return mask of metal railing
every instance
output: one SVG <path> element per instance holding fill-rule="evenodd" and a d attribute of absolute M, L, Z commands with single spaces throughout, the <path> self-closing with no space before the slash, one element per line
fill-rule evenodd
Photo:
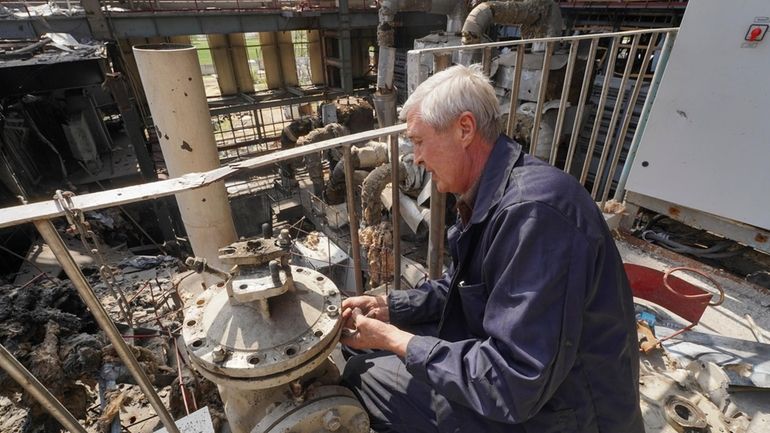
<path fill-rule="evenodd" d="M 432 56 L 431 68 L 438 70 L 447 66 L 453 52 L 463 50 L 466 54 L 480 51 L 485 70 L 492 72 L 494 49 L 514 48 L 514 78 L 511 84 L 511 95 L 520 96 L 526 86 L 524 81 L 525 49 L 534 43 L 543 45 L 542 68 L 536 88 L 535 114 L 532 129 L 529 133 L 530 151 L 536 154 L 546 96 L 559 90 L 548 90 L 548 82 L 552 63 L 563 52 L 567 59 L 553 131 L 559 132 L 552 137 L 546 158 L 552 163 L 577 176 L 584 186 L 590 185 L 593 197 L 603 203 L 610 193 L 613 179 L 619 168 L 623 148 L 648 65 L 653 61 L 658 65 L 651 78 L 649 94 L 653 96 L 677 29 L 650 30 L 497 43 L 458 47 L 410 51 L 409 56 L 410 78 L 416 76 L 418 82 L 410 81 L 410 85 L 416 85 L 428 75 L 421 68 L 422 56 Z M 62 241 L 51 220 L 74 212 L 83 212 L 159 198 L 202 187 L 245 172 L 324 150 L 343 147 L 345 155 L 349 224 L 357 292 L 362 293 L 360 241 L 358 235 L 356 211 L 354 207 L 350 145 L 384 137 L 392 137 L 405 131 L 406 124 L 400 125 L 354 134 L 301 147 L 284 150 L 232 163 L 204 173 L 193 173 L 177 178 L 69 197 L 65 200 L 52 200 L 0 209 L 0 228 L 32 222 L 59 262 L 154 408 L 169 432 L 178 432 L 172 419 L 149 380 Z M 627 50 L 626 59 L 640 60 L 639 73 L 631 90 L 626 89 L 634 68 L 634 62 L 626 62 L 622 70 L 618 95 L 611 113 L 602 146 L 596 149 L 609 92 L 618 51 Z M 599 103 L 593 115 L 593 127 L 581 135 L 581 119 L 591 117 L 592 111 L 583 107 L 594 81 L 594 70 L 605 73 L 597 90 Z M 62 413 L 56 400 L 28 383 L 26 387 L 64 425 L 71 425 L 72 417 Z M 435 263 L 431 275 L 440 267 L 442 231 L 432 220 L 431 253 L 429 263 Z M 652 98 L 648 95 L 627 158 L 632 158 Z M 521 97 L 508 97 L 509 117 L 506 130 L 512 134 Z M 571 128 L 565 121 L 568 116 L 569 90 L 579 88 L 574 97 L 577 107 Z M 9 357 L 1 366 L 18 378 L 29 377 Z M 400 217 L 398 203 L 395 199 L 392 207 L 393 227 L 397 226 Z M 394 232 L 393 247 L 397 257 L 400 250 L 400 237 Z M 562 130 L 572 130 L 570 139 L 562 143 L 559 137 Z M 581 43 L 587 44 L 584 66 L 580 67 Z M 610 54 L 602 60 L 596 57 L 604 45 Z M 394 265 L 394 281 L 400 280 L 400 267 Z M 398 159 L 394 156 L 391 160 L 396 179 Z M 573 87 L 574 75 L 582 78 L 580 86 Z M 596 164 L 593 180 L 588 174 L 594 160 Z M 441 199 L 430 204 L 436 210 L 441 207 Z M 640 46 L 645 47 L 641 56 L 636 56 Z M 390 147 L 397 153 L 394 139 Z M 622 179 L 617 189 L 622 190 Z"/>
<path fill-rule="evenodd" d="M 204 173 L 193 173 L 182 177 L 93 193 L 71 196 L 65 200 L 52 200 L 0 209 L 0 228 L 32 222 L 45 242 L 51 247 L 53 253 L 85 303 L 150 402 L 168 431 L 178 433 L 172 417 L 161 401 L 150 381 L 96 295 L 50 220 L 75 212 L 83 212 L 160 198 L 206 186 L 244 172 L 273 165 L 279 162 L 334 148 L 343 147 L 346 167 L 348 207 L 350 218 L 350 231 L 357 293 L 363 293 L 363 283 L 361 278 L 360 241 L 358 235 L 356 212 L 353 203 L 352 169 L 349 154 L 349 150 L 352 144 L 395 135 L 405 131 L 407 125 L 402 124 L 386 128 L 354 134 L 301 147 L 279 151 L 226 165 Z M 84 431 L 73 424 L 74 419 L 59 402 L 38 383 L 32 381 L 32 376 L 0 345 L 0 367 L 7 371 L 63 425 L 73 431 Z M 397 205 L 392 213 L 395 221 L 400 218 Z M 397 236 L 394 240 L 394 249 L 400 250 L 400 241 Z M 400 270 L 396 268 L 393 275 L 396 280 L 400 278 Z M 398 163 L 398 158 L 393 158 L 394 165 Z"/>
<path fill-rule="evenodd" d="M 461 46 L 429 48 L 408 51 L 407 60 L 409 94 L 434 71 L 444 69 L 453 58 L 464 64 L 479 63 L 485 74 L 491 77 L 498 91 L 502 90 L 501 104 L 507 109 L 506 133 L 519 141 L 528 152 L 573 175 L 591 194 L 602 210 L 612 191 L 616 200 L 622 200 L 626 179 L 653 99 L 677 32 L 677 28 L 666 28 L 487 43 Z M 444 222 L 434 203 L 441 207 L 445 196 L 434 189 L 431 193 L 431 219 L 428 255 L 429 273 L 432 279 L 440 275 L 443 247 Z M 524 99 L 533 111 L 526 122 L 517 122 L 524 114 L 518 112 Z M 557 112 L 547 116 L 548 107 L 555 105 Z M 616 69 L 620 57 L 624 64 L 621 73 Z M 644 98 L 639 99 L 644 84 L 648 83 Z M 615 90 L 614 102 L 608 97 L 613 86 Z M 634 118 L 638 124 L 631 134 Z M 617 73 L 621 79 L 615 87 Z M 595 80 L 603 76 L 598 86 Z M 571 117 L 571 126 L 565 122 Z M 544 132 L 550 132 L 550 140 Z M 641 112 L 636 114 L 641 104 Z"/>
<path fill-rule="evenodd" d="M 317 11 L 336 11 L 338 7 L 338 0 L 100 0 L 101 8 L 111 14 L 143 12 L 265 12 L 290 11 L 298 12 Z M 37 0 L 35 1 L 4 1 L 0 4 L 10 9 L 26 13 L 27 17 L 42 15 L 77 13 L 83 13 L 83 7 L 80 0 L 57 0 L 52 2 Z M 373 0 L 348 0 L 349 10 L 376 10 L 377 2 Z"/>
<path fill-rule="evenodd" d="M 480 63 L 487 76 L 498 65 L 492 79 L 498 91 L 504 92 L 500 99 L 507 117 L 504 129 L 508 135 L 518 139 L 528 152 L 574 175 L 602 207 L 610 197 L 622 198 L 625 176 L 620 176 L 634 154 L 653 94 L 659 82 L 677 32 L 677 28 L 666 28 L 488 43 L 471 45 L 410 50 L 407 59 L 410 92 L 431 74 L 431 64 L 449 56 L 460 59 L 460 63 Z M 522 113 L 521 108 L 526 102 L 532 114 Z M 528 119 L 524 126 L 519 123 L 525 115 Z M 502 70 L 509 67 L 512 73 Z"/>

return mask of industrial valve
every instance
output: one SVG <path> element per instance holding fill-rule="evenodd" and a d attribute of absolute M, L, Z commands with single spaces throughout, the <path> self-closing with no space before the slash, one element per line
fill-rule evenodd
<path fill-rule="evenodd" d="M 221 277 L 226 275 L 226 281 L 212 286 L 196 297 L 186 309 L 182 336 L 190 360 L 202 375 L 217 384 L 231 429 L 235 433 L 318 432 L 369 433 L 369 422 L 366 412 L 350 391 L 338 385 L 339 370 L 329 357 L 338 342 L 342 326 L 340 313 L 341 295 L 335 284 L 325 276 L 314 270 L 289 264 L 292 242 L 288 230 L 282 230 L 278 237 L 272 237 L 272 230 L 265 230 L 265 237 L 236 242 L 219 249 L 220 262 L 233 266 L 229 273 L 213 271 Z M 197 264 L 197 270 L 208 271 L 205 264 Z"/>

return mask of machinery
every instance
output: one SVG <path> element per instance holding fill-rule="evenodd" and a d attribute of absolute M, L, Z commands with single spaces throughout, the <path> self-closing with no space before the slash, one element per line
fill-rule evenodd
<path fill-rule="evenodd" d="M 341 295 L 336 285 L 328 278 L 313 269 L 289 265 L 292 243 L 288 230 L 283 230 L 276 239 L 268 228 L 262 238 L 235 242 L 219 250 L 220 262 L 233 266 L 229 274 L 207 266 L 204 259 L 189 262 L 200 271 L 215 273 L 227 280 L 210 287 L 193 300 L 186 310 L 182 335 L 190 360 L 203 376 L 217 384 L 232 431 L 236 433 L 317 432 L 369 433 L 368 415 L 350 391 L 338 385 L 340 371 L 329 357 L 336 346 L 342 329 L 341 316 Z"/>

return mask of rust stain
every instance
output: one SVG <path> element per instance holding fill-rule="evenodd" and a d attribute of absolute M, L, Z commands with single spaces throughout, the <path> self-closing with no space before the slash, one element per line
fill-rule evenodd
<path fill-rule="evenodd" d="M 188 143 L 185 141 L 183 141 L 183 143 L 180 147 L 184 150 L 189 151 L 187 152 L 192 152 L 193 150 L 189 143 Z"/>
<path fill-rule="evenodd" d="M 760 243 L 764 243 L 768 241 L 768 237 L 760 233 L 757 233 L 754 239 L 755 239 L 755 241 Z"/>
<path fill-rule="evenodd" d="M 679 216 L 680 212 L 679 208 L 671 206 L 668 210 L 669 215 L 675 217 Z"/>

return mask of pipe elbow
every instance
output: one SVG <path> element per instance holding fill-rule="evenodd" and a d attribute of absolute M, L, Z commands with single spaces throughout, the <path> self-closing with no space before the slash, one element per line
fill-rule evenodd
<path fill-rule="evenodd" d="M 480 4 L 473 9 L 468 16 L 463 25 L 462 32 L 462 45 L 468 45 L 481 42 L 482 37 L 493 22 L 494 15 L 493 10 L 487 2 Z"/>

